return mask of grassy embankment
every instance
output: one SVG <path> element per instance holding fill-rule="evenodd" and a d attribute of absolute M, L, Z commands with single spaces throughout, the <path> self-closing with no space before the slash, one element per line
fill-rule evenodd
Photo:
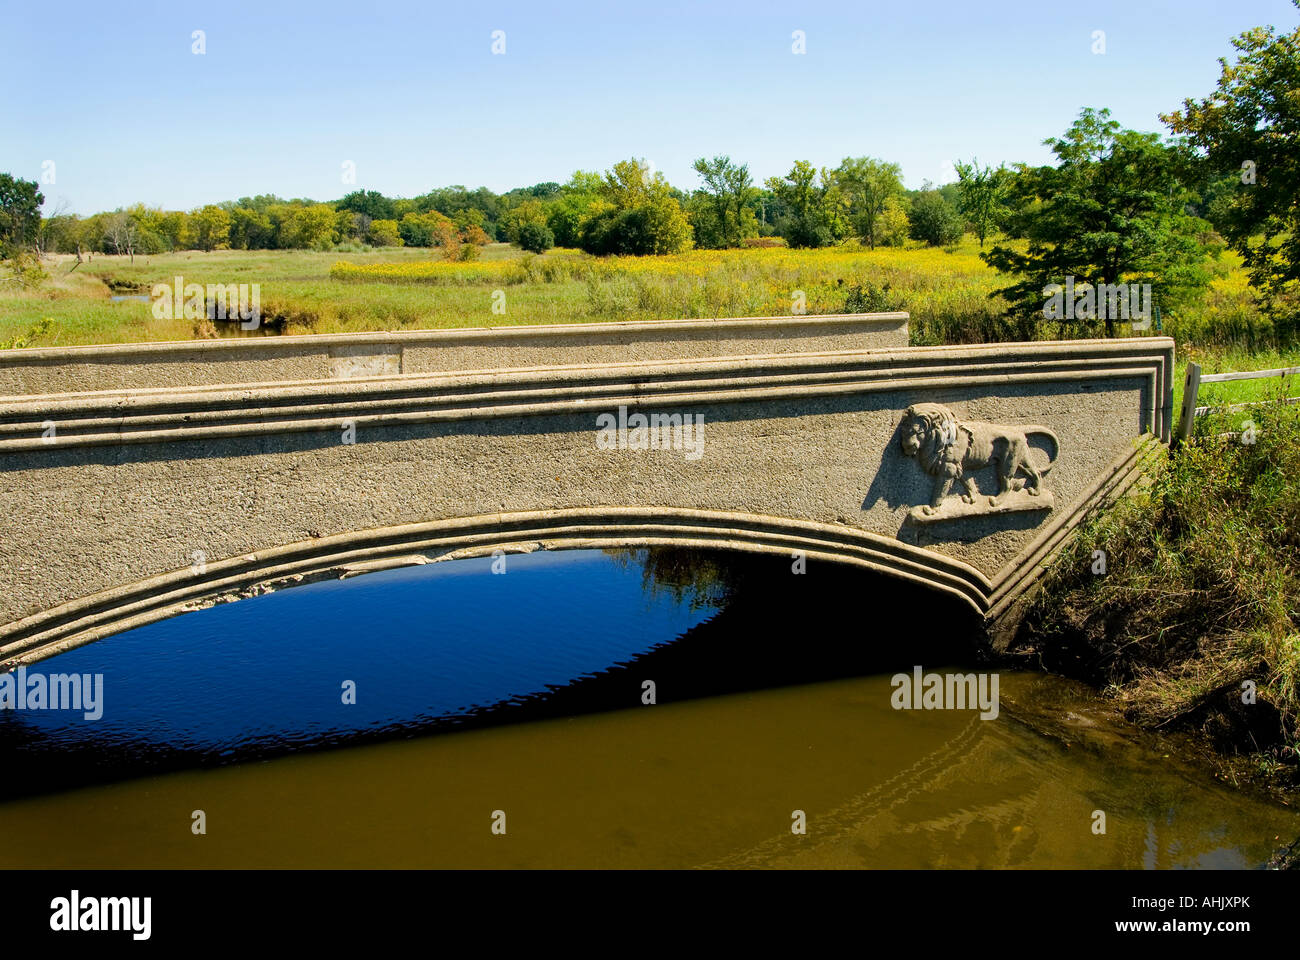
<path fill-rule="evenodd" d="M 1019 650 L 1036 653 L 1047 668 L 1092 681 L 1122 703 L 1129 718 L 1149 727 L 1197 734 L 1231 759 L 1224 776 L 1289 787 L 1300 785 L 1296 754 L 1300 723 L 1300 407 L 1280 404 L 1209 416 L 1198 422 L 1196 441 L 1181 448 L 1147 487 L 1086 523 L 1046 576 L 1024 623 Z M 1094 573 L 1096 551 L 1105 551 L 1105 573 Z M 1253 682 L 1255 703 L 1243 703 L 1246 681 Z"/>

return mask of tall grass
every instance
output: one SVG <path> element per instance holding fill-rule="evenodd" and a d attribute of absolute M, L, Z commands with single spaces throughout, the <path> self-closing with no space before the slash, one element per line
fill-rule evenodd
<path fill-rule="evenodd" d="M 0 341 L 21 335 L 46 316 L 55 320 L 47 341 L 71 344 L 198 337 L 227 334 L 224 326 L 154 318 L 147 302 L 110 302 L 110 292 L 147 294 L 152 284 L 183 276 L 188 283 L 260 283 L 264 318 L 274 330 L 291 333 L 389 330 L 540 323 L 836 313 L 876 309 L 906 310 L 911 316 L 911 342 L 920 345 L 1088 336 L 1087 328 L 1008 319 L 996 291 L 1008 281 L 979 260 L 979 247 L 969 238 L 950 250 L 921 247 L 866 249 L 853 243 L 817 250 L 764 247 L 725 251 L 697 251 L 662 257 L 593 257 L 574 250 L 553 249 L 542 255 L 526 254 L 503 243 L 486 246 L 479 261 L 445 262 L 423 248 L 382 248 L 359 252 L 269 251 L 185 252 L 134 258 L 100 256 L 78 268 L 68 259 L 49 265 L 50 280 L 37 289 L 0 288 Z M 1255 303 L 1237 259 L 1225 253 L 1204 299 L 1162 315 L 1164 331 L 1196 349 L 1262 349 L 1274 344 L 1273 328 Z"/>
<path fill-rule="evenodd" d="M 1280 404 L 1201 418 L 1197 423 L 1196 440 L 1174 454 L 1148 487 L 1088 522 L 1047 574 L 1025 620 L 1020 646 L 1039 651 L 1045 666 L 1092 680 L 1124 703 L 1131 718 L 1149 725 L 1193 727 L 1209 735 L 1224 749 L 1256 755 L 1267 766 L 1278 756 L 1294 758 L 1300 727 L 1300 409 Z M 1255 704 L 1242 703 L 1247 681 L 1254 685 Z M 1098 551 L 1104 552 L 1105 573 L 1095 573 Z"/>

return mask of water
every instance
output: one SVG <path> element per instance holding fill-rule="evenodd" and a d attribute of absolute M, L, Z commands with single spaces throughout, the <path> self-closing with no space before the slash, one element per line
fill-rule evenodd
<path fill-rule="evenodd" d="M 619 555 L 584 551 L 508 557 L 506 574 L 492 574 L 491 559 L 456 561 L 307 586 L 175 618 L 74 650 L 39 665 L 40 671 L 104 673 L 104 717 L 93 722 L 62 712 L 0 712 L 0 750 L 8 774 L 0 785 L 0 866 L 140 867 L 928 867 L 1257 867 L 1300 830 L 1291 811 L 1234 793 L 1115 725 L 1086 689 L 1033 673 L 1001 673 L 999 717 L 985 722 L 968 711 L 896 711 L 889 676 L 918 662 L 939 673 L 958 669 L 970 623 L 961 608 L 917 590 L 829 566 L 792 576 L 786 559 L 665 551 Z M 794 811 L 804 811 L 807 834 L 791 833 Z M 195 810 L 205 813 L 207 834 L 190 831 Z M 1107 814 L 1106 834 L 1091 830 L 1098 809 Z M 505 817 L 506 835 L 491 832 L 496 811 Z M 355 683 L 356 704 L 343 703 L 347 681 Z"/>

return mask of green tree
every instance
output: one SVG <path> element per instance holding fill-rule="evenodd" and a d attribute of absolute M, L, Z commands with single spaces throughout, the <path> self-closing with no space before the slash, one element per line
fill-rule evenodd
<path fill-rule="evenodd" d="M 81 234 L 82 223 L 77 216 L 63 213 L 43 218 L 40 223 L 38 244 L 42 250 L 47 252 L 70 253 L 76 252 L 76 246 Z"/>
<path fill-rule="evenodd" d="M 127 212 L 135 226 L 137 242 L 134 250 L 143 254 L 156 254 L 172 249 L 164 232 L 164 211 L 158 208 L 149 208 L 140 202 L 128 208 Z"/>
<path fill-rule="evenodd" d="M 370 220 L 383 219 L 395 219 L 396 208 L 393 201 L 376 191 L 371 190 L 353 191 L 336 203 L 336 209 L 345 210 L 366 215 Z"/>
<path fill-rule="evenodd" d="M 1205 222 L 1184 213 L 1188 193 L 1178 176 L 1185 167 L 1186 153 L 1175 144 L 1165 144 L 1158 135 L 1121 129 L 1106 110 L 1084 109 L 1064 137 L 1045 140 L 1058 160 L 1058 166 L 1018 167 L 1010 192 L 1005 229 L 1008 237 L 1027 241 L 1024 250 L 998 245 L 979 256 L 998 270 L 1018 276 L 1019 281 L 993 294 L 1007 297 L 1012 315 L 1020 317 L 1025 329 L 1043 314 L 1047 285 L 1065 283 L 1067 276 L 1082 284 L 1150 283 L 1156 300 L 1168 306 L 1204 286 L 1209 278 L 1202 267 L 1203 251 L 1197 239 Z M 1114 335 L 1115 316 L 1105 317 L 1106 335 Z"/>
<path fill-rule="evenodd" d="M 277 248 L 314 249 L 328 249 L 338 234 L 337 211 L 330 204 L 295 203 L 282 205 L 276 211 L 281 217 L 277 238 Z"/>
<path fill-rule="evenodd" d="M 989 232 L 995 227 L 1003 213 L 1003 201 L 1009 182 L 1008 172 L 1002 165 L 995 169 L 989 166 L 981 167 L 976 159 L 969 163 L 959 161 L 954 164 L 958 179 L 957 207 L 974 228 L 981 250 Z"/>
<path fill-rule="evenodd" d="M 545 209 L 541 201 L 533 198 L 524 200 L 504 215 L 501 222 L 504 228 L 506 239 L 511 243 L 520 244 L 521 230 L 528 224 L 545 227 L 547 223 L 547 217 Z"/>
<path fill-rule="evenodd" d="M 370 222 L 367 237 L 368 242 L 375 246 L 401 246 L 403 241 L 400 235 L 397 221 L 389 219 L 375 219 Z"/>
<path fill-rule="evenodd" d="M 197 248 L 204 251 L 209 251 L 227 246 L 229 242 L 229 234 L 231 222 L 230 213 L 215 205 L 208 205 L 190 214 L 190 219 Z"/>
<path fill-rule="evenodd" d="M 777 220 L 777 229 L 791 247 L 821 247 L 833 243 L 831 176 L 823 168 L 818 184 L 818 170 L 806 161 L 796 161 L 788 174 L 781 178 L 771 177 L 765 182 L 786 212 Z"/>
<path fill-rule="evenodd" d="M 875 227 L 878 242 L 883 246 L 894 247 L 903 247 L 909 234 L 908 210 L 901 197 L 891 197 L 880 214 Z"/>
<path fill-rule="evenodd" d="M 734 164 L 728 156 L 717 156 L 710 160 L 699 157 L 692 166 L 704 182 L 704 189 L 697 192 L 700 215 L 705 217 L 705 210 L 710 221 L 703 231 L 697 223 L 696 237 L 698 246 L 701 232 L 705 234 L 708 246 L 725 247 L 739 246 L 743 237 L 757 235 L 757 224 L 749 204 L 757 194 L 746 164 Z"/>
<path fill-rule="evenodd" d="M 590 254 L 659 255 L 679 252 L 691 246 L 691 227 L 674 192 L 661 173 L 650 174 L 644 161 L 635 159 L 617 162 L 601 181 L 598 197 L 592 204 L 580 227 L 579 245 Z"/>
<path fill-rule="evenodd" d="M 0 257 L 10 257 L 18 249 L 34 241 L 40 221 L 40 209 L 45 197 L 40 193 L 36 182 L 18 179 L 6 173 L 0 173 Z"/>
<path fill-rule="evenodd" d="M 1231 67 L 1222 57 L 1216 90 L 1206 99 L 1185 99 L 1182 110 L 1161 116 L 1175 134 L 1186 135 L 1192 146 L 1202 151 L 1210 170 L 1221 176 L 1232 175 L 1236 182 L 1219 197 L 1210 215 L 1249 269 L 1252 285 L 1265 295 L 1282 339 L 1292 340 L 1300 331 L 1300 26 L 1286 35 L 1261 26 L 1247 31 L 1231 41 L 1239 56 Z"/>
<path fill-rule="evenodd" d="M 229 240 L 231 248 L 249 250 L 267 248 L 273 243 L 274 229 L 270 219 L 266 214 L 250 207 L 236 206 L 230 212 Z"/>
<path fill-rule="evenodd" d="M 872 158 L 845 158 L 835 173 L 848 204 L 851 221 L 858 234 L 873 250 L 879 240 L 878 221 L 889 200 L 901 196 L 904 192 L 901 180 L 901 166 Z"/>
<path fill-rule="evenodd" d="M 908 216 L 910 236 L 931 246 L 947 246 L 957 243 L 963 234 L 963 223 L 955 207 L 937 189 L 923 189 L 912 201 Z"/>
<path fill-rule="evenodd" d="M 576 171 L 568 182 L 560 187 L 546 202 L 546 223 L 553 233 L 556 245 L 564 247 L 578 247 L 582 222 L 591 215 L 593 205 L 598 201 L 602 179 L 599 173 L 584 171 Z"/>
<path fill-rule="evenodd" d="M 399 235 L 406 246 L 431 247 L 435 245 L 434 228 L 440 223 L 444 223 L 450 226 L 450 221 L 444 216 L 434 211 L 426 213 L 409 213 L 402 217 L 398 225 Z"/>
<path fill-rule="evenodd" d="M 184 249 L 189 227 L 187 214 L 182 211 L 165 211 L 159 218 L 159 231 L 167 243 L 167 249 L 174 251 Z"/>

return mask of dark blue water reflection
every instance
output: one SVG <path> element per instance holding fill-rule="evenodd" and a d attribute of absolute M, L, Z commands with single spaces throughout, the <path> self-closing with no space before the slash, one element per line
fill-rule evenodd
<path fill-rule="evenodd" d="M 612 557 L 596 550 L 508 556 L 505 574 L 491 573 L 491 558 L 461 560 L 375 573 L 349 580 L 316 583 L 155 623 L 66 653 L 31 667 L 31 672 L 104 674 L 103 716 L 91 722 L 72 711 L 0 711 L 0 743 L 14 751 L 76 751 L 93 743 L 102 758 L 120 748 L 133 754 L 182 752 L 210 758 L 311 743 L 320 744 L 400 727 L 416 728 L 527 702 L 673 640 L 716 613 L 717 601 L 707 589 L 663 590 L 647 589 L 645 568 L 632 556 Z M 355 682 L 356 704 L 344 704 L 344 681 Z"/>
<path fill-rule="evenodd" d="M 45 674 L 103 674 L 103 716 L 90 722 L 80 712 L 0 711 L 0 798 L 186 767 L 221 765 L 298 750 L 643 706 L 644 681 L 653 680 L 658 703 L 904 669 L 923 654 L 945 661 L 970 648 L 971 614 L 959 601 L 834 565 L 809 564 L 806 575 L 792 575 L 789 559 L 778 556 L 668 549 L 611 554 L 595 551 L 511 555 L 504 574 L 493 574 L 491 558 L 451 561 L 307 585 L 162 621 L 61 654 L 30 668 Z M 922 603 L 947 629 L 920 637 L 902 621 Z M 356 704 L 344 703 L 346 681 L 355 683 Z"/>

